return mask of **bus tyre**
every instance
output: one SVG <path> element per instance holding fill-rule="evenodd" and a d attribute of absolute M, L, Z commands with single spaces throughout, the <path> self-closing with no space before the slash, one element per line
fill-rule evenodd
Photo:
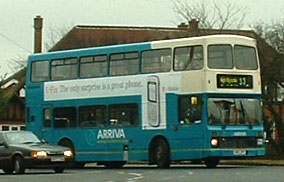
<path fill-rule="evenodd" d="M 20 156 L 15 156 L 14 161 L 14 170 L 15 174 L 21 174 L 25 173 L 25 170 L 22 157 Z"/>
<path fill-rule="evenodd" d="M 157 165 L 158 168 L 169 168 L 170 164 L 170 153 L 168 145 L 164 139 L 159 139 L 155 142 L 154 155 L 155 161 Z"/>
<path fill-rule="evenodd" d="M 80 169 L 84 168 L 85 164 L 86 163 L 80 162 L 76 162 L 74 161 L 75 157 L 75 150 L 73 145 L 71 141 L 66 139 L 64 139 L 60 141 L 59 144 L 59 145 L 64 146 L 70 148 L 73 154 L 73 160 L 70 164 L 70 167 L 76 169 Z"/>
<path fill-rule="evenodd" d="M 122 168 L 125 164 L 127 162 L 121 161 L 116 161 L 112 162 L 107 162 L 103 163 L 104 166 L 109 169 L 115 169 Z"/>
<path fill-rule="evenodd" d="M 216 168 L 219 163 L 219 159 L 208 159 L 206 160 L 205 161 L 205 165 L 209 168 Z"/>

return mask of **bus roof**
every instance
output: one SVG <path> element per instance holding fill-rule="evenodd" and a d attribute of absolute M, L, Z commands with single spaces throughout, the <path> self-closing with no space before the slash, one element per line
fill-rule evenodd
<path fill-rule="evenodd" d="M 103 54 L 124 52 L 133 51 L 134 49 L 138 51 L 141 50 L 153 49 L 157 48 L 170 47 L 176 45 L 181 45 L 190 43 L 195 44 L 199 43 L 200 44 L 220 43 L 224 44 L 225 43 L 229 43 L 233 41 L 241 43 L 242 42 L 254 46 L 257 42 L 253 39 L 245 36 L 224 34 L 218 35 L 211 35 L 195 37 L 180 38 L 178 39 L 161 40 L 145 42 L 134 43 L 104 46 L 94 47 L 81 48 L 77 49 L 65 50 L 56 51 L 44 53 L 37 53 L 30 56 L 29 60 L 49 59 L 49 58 L 53 59 L 65 57 L 72 57 L 83 56 L 79 54 L 84 50 L 84 55 L 93 54 Z"/>

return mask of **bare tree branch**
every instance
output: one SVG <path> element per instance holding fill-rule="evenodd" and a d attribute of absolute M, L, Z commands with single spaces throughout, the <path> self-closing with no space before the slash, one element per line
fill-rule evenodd
<path fill-rule="evenodd" d="M 220 1 L 210 1 L 200 2 L 192 0 L 190 1 L 172 0 L 173 6 L 173 10 L 179 18 L 180 20 L 185 21 L 189 21 L 194 18 L 199 20 L 199 26 L 202 28 L 215 28 L 219 29 L 232 28 L 240 28 L 244 25 L 244 21 L 249 12 L 248 7 L 241 7 L 234 4 L 230 2 L 225 2 L 221 3 Z"/>

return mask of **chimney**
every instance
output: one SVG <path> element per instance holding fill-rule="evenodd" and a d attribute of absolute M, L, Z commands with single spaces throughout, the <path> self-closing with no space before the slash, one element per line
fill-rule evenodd
<path fill-rule="evenodd" d="M 43 18 L 39 15 L 34 18 L 34 53 L 41 53 L 42 51 L 42 34 Z"/>
<path fill-rule="evenodd" d="M 200 22 L 196 19 L 191 19 L 189 22 L 189 29 L 193 31 L 197 31 L 198 29 L 198 24 Z"/>

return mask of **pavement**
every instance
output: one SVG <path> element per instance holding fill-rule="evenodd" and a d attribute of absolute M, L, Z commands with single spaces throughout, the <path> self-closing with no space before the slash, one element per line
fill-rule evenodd
<path fill-rule="evenodd" d="M 284 153 L 283 156 L 273 156 L 257 158 L 246 159 L 242 159 L 226 160 L 222 160 L 221 159 L 220 164 L 224 164 L 241 165 L 253 165 L 270 166 L 284 166 Z"/>

